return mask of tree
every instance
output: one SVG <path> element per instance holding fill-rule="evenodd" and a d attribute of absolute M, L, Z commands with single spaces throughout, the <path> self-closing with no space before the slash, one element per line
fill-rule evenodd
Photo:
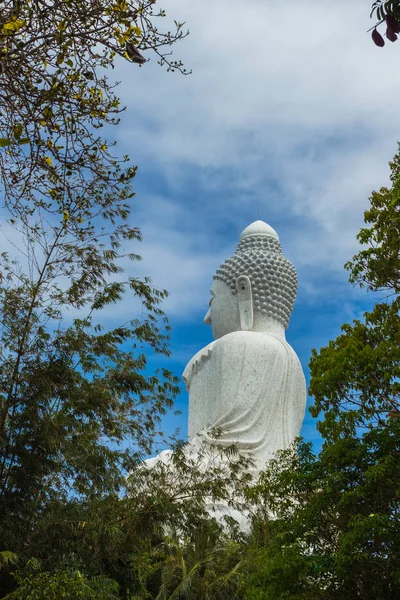
<path fill-rule="evenodd" d="M 191 457 L 178 443 L 169 464 L 146 469 L 141 462 L 163 439 L 159 420 L 171 406 L 178 390 L 176 378 L 163 367 L 152 373 L 147 362 L 149 351 L 168 357 L 169 324 L 159 305 L 167 293 L 152 286 L 150 280 L 124 276 L 127 261 L 140 260 L 133 247 L 141 238 L 139 230 L 129 224 L 133 179 L 137 169 L 111 153 L 112 143 L 98 133 L 103 126 L 116 125 L 122 109 L 106 76 L 119 56 L 134 63 L 132 69 L 144 64 L 149 49 L 168 70 L 186 72 L 181 62 L 171 62 L 167 49 L 184 36 L 181 23 L 175 22 L 175 32 L 160 32 L 154 23 L 166 13 L 155 13 L 155 1 L 68 0 L 57 2 L 34 0 L 27 2 L 3 2 L 0 20 L 0 167 L 8 225 L 7 234 L 9 250 L 1 255 L 0 298 L 0 547 L 2 567 L 0 594 L 10 593 L 10 598 L 51 597 L 116 597 L 156 597 L 164 585 L 168 556 L 162 563 L 156 551 L 165 543 L 167 528 L 173 528 L 179 539 L 192 540 L 196 529 L 206 528 L 216 540 L 223 530 L 209 519 L 205 499 L 235 504 L 248 480 L 246 461 L 229 448 L 223 461 L 209 462 L 210 448 Z M 104 309 L 110 308 L 128 294 L 138 318 L 105 327 Z"/>
<path fill-rule="evenodd" d="M 150 280 L 124 276 L 125 261 L 141 259 L 131 247 L 142 238 L 138 229 L 129 224 L 133 180 L 137 168 L 110 153 L 110 143 L 98 133 L 103 126 L 117 124 L 121 107 L 106 76 L 118 56 L 142 65 L 141 51 L 152 50 L 169 70 L 185 70 L 180 62 L 172 63 L 166 50 L 185 35 L 177 22 L 175 33 L 159 31 L 154 22 L 165 15 L 164 11 L 155 12 L 155 1 L 43 0 L 2 2 L 0 20 L 0 173 L 4 194 L 4 216 L 9 219 L 5 234 L 10 251 L 1 254 L 0 289 L 0 551 L 15 553 L 21 562 L 33 555 L 45 553 L 39 543 L 44 515 L 55 515 L 61 505 L 71 516 L 78 505 L 84 513 L 90 500 L 117 497 L 126 486 L 126 475 L 155 445 L 161 417 L 171 406 L 178 390 L 176 378 L 164 367 L 153 373 L 148 368 L 148 350 L 168 357 L 169 325 L 159 304 L 167 293 L 152 286 Z M 105 328 L 102 310 L 120 301 L 125 294 L 129 293 L 137 318 Z M 0 593 L 8 589 L 9 580 L 1 587 Z"/>
<path fill-rule="evenodd" d="M 398 502 L 400 469 L 398 460 L 400 427 L 396 421 L 390 429 L 373 428 L 360 438 L 345 436 L 333 443 L 325 444 L 319 456 L 315 456 L 308 445 L 302 445 L 292 453 L 280 457 L 263 476 L 255 492 L 254 501 L 265 508 L 264 516 L 260 510 L 258 544 L 254 545 L 243 597 L 247 600 L 280 598 L 333 600 L 357 598 L 369 599 L 380 598 L 384 599 L 397 598 L 399 591 L 399 543 Z M 272 509 L 276 517 L 270 521 L 267 511 Z"/>
<path fill-rule="evenodd" d="M 77 219 L 85 219 L 85 208 L 79 200 L 92 193 L 100 200 L 104 191 L 123 196 L 124 181 L 129 182 L 135 174 L 135 169 L 121 170 L 121 161 L 111 155 L 108 141 L 99 134 L 100 127 L 118 124 L 118 115 L 123 109 L 108 79 L 108 71 L 113 68 L 116 60 L 123 58 L 142 65 L 145 61 L 140 52 L 151 51 L 168 70 L 186 72 L 180 61 L 170 61 L 169 47 L 188 34 L 182 31 L 183 24 L 175 22 L 175 31 L 160 31 L 155 22 L 165 17 L 165 10 L 156 11 L 156 0 L 67 0 L 22 2 L 18 0 L 7 0 L 2 3 L 0 19 L 0 149 L 0 173 L 8 209 L 22 216 L 38 207 L 51 213 Z"/>
<path fill-rule="evenodd" d="M 385 34 L 387 39 L 393 42 L 397 41 L 398 35 L 400 32 L 400 2 L 397 0 L 376 0 L 372 5 L 370 17 L 379 19 L 373 28 L 371 36 L 374 43 L 378 46 L 383 47 L 385 44 L 385 40 L 379 32 L 378 27 L 383 24 L 386 28 Z"/>
<path fill-rule="evenodd" d="M 234 526 L 230 537 L 210 516 L 206 508 L 205 499 L 212 502 L 223 501 L 236 507 L 250 478 L 246 470 L 247 461 L 234 452 L 225 453 L 225 460 L 218 459 L 221 449 L 215 448 L 217 460 L 210 460 L 210 446 L 193 455 L 178 447 L 167 464 L 160 462 L 149 470 L 139 463 L 128 478 L 126 494 L 120 495 L 112 493 L 90 498 L 82 496 L 67 500 L 59 496 L 43 505 L 41 512 L 37 514 L 29 535 L 29 546 L 20 553 L 16 581 L 19 585 L 10 598 L 28 598 L 32 589 L 37 593 L 45 586 L 66 594 L 66 598 L 75 599 L 74 594 L 68 595 L 68 580 L 78 578 L 75 586 L 90 586 L 101 577 L 118 585 L 121 598 L 172 598 L 190 588 L 188 598 L 197 597 L 231 597 L 234 590 L 239 588 L 239 574 L 237 566 L 241 559 L 240 535 Z M 206 592 L 203 596 L 198 595 L 202 589 Z M 32 572 L 32 555 L 35 568 Z"/>
<path fill-rule="evenodd" d="M 95 577 L 90 580 L 83 575 L 78 571 L 70 572 L 66 571 L 53 574 L 49 573 L 40 572 L 40 562 L 31 559 L 22 573 L 17 576 L 17 580 L 19 585 L 17 590 L 6 596 L 7 600 L 25 600 L 28 598 L 35 598 L 38 600 L 52 600 L 94 598 L 97 600 L 118 600 L 119 596 L 119 588 L 117 583 L 104 577 Z"/>
<path fill-rule="evenodd" d="M 400 218 L 399 214 L 400 200 L 400 161 L 398 153 L 390 164 L 392 185 L 390 189 L 384 187 L 378 192 L 373 192 L 370 207 L 364 214 L 364 220 L 369 227 L 362 228 L 357 237 L 360 243 L 369 247 L 359 252 L 346 266 L 350 273 L 350 281 L 382 296 L 382 300 L 376 303 L 372 312 L 364 314 L 364 322 L 354 321 L 352 326 L 346 324 L 342 328 L 344 333 L 317 354 L 314 350 L 310 366 L 312 375 L 311 391 L 316 401 L 313 409 L 315 417 L 323 410 L 327 427 L 320 426 L 327 435 L 334 435 L 334 423 L 339 422 L 339 431 L 345 427 L 350 433 L 355 433 L 359 427 L 370 428 L 373 423 L 384 427 L 399 417 L 399 390 L 400 356 L 398 346 L 400 335 L 399 304 L 400 282 L 400 239 L 399 232 Z"/>
<path fill-rule="evenodd" d="M 392 185 L 372 194 L 370 207 L 365 213 L 366 226 L 358 235 L 359 242 L 367 245 L 346 265 L 352 282 L 381 295 L 373 310 L 364 314 L 364 318 L 342 326 L 343 333 L 318 352 L 313 350 L 310 366 L 311 374 L 310 392 L 314 397 L 313 416 L 323 418 L 317 425 L 325 440 L 320 454 L 316 457 L 308 444 L 301 443 L 298 449 L 287 450 L 273 461 L 250 496 L 260 507 L 259 521 L 260 541 L 253 551 L 255 556 L 245 587 L 246 599 L 298 598 L 349 599 L 397 598 L 400 593 L 400 422 L 399 416 L 400 320 L 399 312 L 400 270 L 400 154 L 390 164 Z M 267 516 L 272 509 L 277 519 L 270 520 Z"/>
<path fill-rule="evenodd" d="M 166 537 L 160 545 L 153 550 L 161 565 L 158 598 L 188 600 L 240 599 L 241 567 L 246 546 L 240 541 L 233 539 L 221 530 L 214 521 L 207 520 L 190 537 L 182 540 L 179 535 L 171 535 Z"/>

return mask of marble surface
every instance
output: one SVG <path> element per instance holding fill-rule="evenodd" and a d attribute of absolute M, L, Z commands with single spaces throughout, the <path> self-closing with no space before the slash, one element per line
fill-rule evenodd
<path fill-rule="evenodd" d="M 240 331 L 227 334 L 200 351 L 190 362 L 184 371 L 184 379 L 189 391 L 189 442 L 200 432 L 218 428 L 219 433 L 216 443 L 225 446 L 236 444 L 240 452 L 251 453 L 260 469 L 276 450 L 287 448 L 299 433 L 304 415 L 306 398 L 304 377 L 299 360 L 291 346 L 280 336 L 266 333 Z"/>
<path fill-rule="evenodd" d="M 253 456 L 258 469 L 262 469 L 270 457 L 278 450 L 288 448 L 300 432 L 306 406 L 306 385 L 299 359 L 284 337 L 294 302 L 297 288 L 297 276 L 293 266 L 283 255 L 277 233 L 267 224 L 258 220 L 243 231 L 235 254 L 217 270 L 211 290 L 210 307 L 204 320 L 206 324 L 211 325 L 215 341 L 199 351 L 190 361 L 184 371 L 183 378 L 189 393 L 189 441 L 200 433 L 221 446 L 236 445 L 239 451 Z M 218 429 L 218 438 L 212 433 Z"/>

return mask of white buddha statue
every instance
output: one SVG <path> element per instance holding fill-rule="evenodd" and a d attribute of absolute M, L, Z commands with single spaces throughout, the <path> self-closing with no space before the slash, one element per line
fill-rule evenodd
<path fill-rule="evenodd" d="M 257 469 L 261 469 L 277 450 L 287 448 L 299 434 L 306 406 L 306 389 L 304 375 L 297 355 L 284 338 L 294 303 L 297 289 L 297 277 L 294 267 L 283 255 L 278 236 L 274 229 L 259 219 L 247 227 L 241 235 L 235 254 L 217 270 L 211 290 L 210 307 L 203 322 L 211 325 L 215 340 L 196 354 L 186 366 L 183 377 L 189 393 L 189 441 L 195 443 L 197 433 L 217 445 L 228 446 L 235 444 L 239 452 L 252 455 Z"/>

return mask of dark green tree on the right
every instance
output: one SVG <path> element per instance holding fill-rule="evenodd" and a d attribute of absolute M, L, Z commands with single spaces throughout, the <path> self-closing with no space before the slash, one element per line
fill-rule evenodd
<path fill-rule="evenodd" d="M 320 454 L 316 457 L 308 444 L 301 443 L 297 451 L 285 451 L 269 467 L 251 494 L 260 507 L 254 553 L 249 563 L 251 573 L 245 583 L 245 599 L 264 600 L 278 598 L 340 600 L 359 598 L 366 600 L 400 598 L 400 248 L 400 153 L 391 162 L 391 188 L 384 187 L 372 194 L 370 207 L 365 213 L 365 226 L 356 237 L 365 246 L 346 266 L 350 273 L 350 281 L 376 294 L 379 298 L 372 311 L 365 313 L 363 319 L 342 326 L 342 333 L 325 347 L 313 352 L 310 365 L 311 375 L 310 393 L 315 398 L 311 413 L 321 419 L 317 426 L 325 440 Z M 267 508 L 275 512 L 277 519 L 269 520 Z"/>

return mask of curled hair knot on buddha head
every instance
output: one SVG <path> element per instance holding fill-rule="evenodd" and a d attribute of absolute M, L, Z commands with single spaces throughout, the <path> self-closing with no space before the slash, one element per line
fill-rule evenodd
<path fill-rule="evenodd" d="M 296 297 L 298 281 L 295 269 L 291 262 L 283 255 L 278 236 L 274 229 L 262 221 L 256 221 L 245 229 L 241 235 L 240 241 L 233 256 L 225 261 L 216 272 L 214 278 L 223 282 L 231 288 L 233 294 L 236 294 L 236 282 L 238 277 L 245 275 L 250 279 L 253 299 L 253 305 L 254 311 L 270 317 L 278 321 L 287 329 Z"/>

